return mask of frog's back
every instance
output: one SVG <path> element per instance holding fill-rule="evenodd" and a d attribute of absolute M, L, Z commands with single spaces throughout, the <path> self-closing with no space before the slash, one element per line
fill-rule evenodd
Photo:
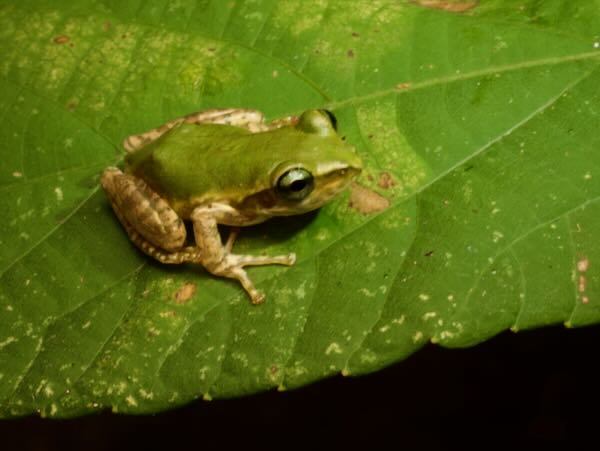
<path fill-rule="evenodd" d="M 231 181 L 232 174 L 240 164 L 239 157 L 247 146 L 248 138 L 251 134 L 248 130 L 234 126 L 215 124 L 188 124 L 184 123 L 174 128 L 143 148 L 127 155 L 125 159 L 127 171 L 147 181 L 155 190 L 172 199 L 186 199 L 201 194 L 213 192 L 222 192 Z"/>

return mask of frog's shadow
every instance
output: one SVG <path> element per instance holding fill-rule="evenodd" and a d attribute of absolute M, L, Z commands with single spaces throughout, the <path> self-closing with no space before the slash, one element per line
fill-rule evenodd
<path fill-rule="evenodd" d="M 275 245 L 289 240 L 315 220 L 319 211 L 313 211 L 300 215 L 282 217 L 274 217 L 262 223 L 245 227 L 240 227 L 240 232 L 238 240 L 250 243 L 251 248 L 259 245 L 262 247 Z M 231 227 L 229 226 L 219 225 L 219 229 L 223 243 L 225 243 L 229 234 Z M 187 236 L 192 245 L 194 242 L 194 236 L 192 222 L 186 221 Z"/>
<path fill-rule="evenodd" d="M 282 217 L 275 217 L 255 226 L 243 227 L 240 230 L 240 235 L 244 239 L 260 242 L 262 246 L 266 246 L 278 244 L 289 240 L 315 220 L 318 214 L 318 210 L 300 215 Z"/>
<path fill-rule="evenodd" d="M 274 217 L 260 224 L 240 228 L 240 239 L 249 243 L 251 248 L 256 248 L 269 246 L 283 243 L 289 240 L 315 220 L 318 214 L 318 210 L 299 215 L 284 217 Z M 148 257 L 149 261 L 148 264 L 167 272 L 175 272 L 182 273 L 195 274 L 204 271 L 195 265 L 183 265 L 183 269 L 180 265 L 165 265 L 157 261 L 152 258 Z M 188 240 L 190 244 L 194 244 L 193 225 L 187 220 L 186 225 Z M 222 242 L 226 242 L 231 227 L 227 226 L 219 226 Z M 233 285 L 238 282 L 232 281 Z"/>

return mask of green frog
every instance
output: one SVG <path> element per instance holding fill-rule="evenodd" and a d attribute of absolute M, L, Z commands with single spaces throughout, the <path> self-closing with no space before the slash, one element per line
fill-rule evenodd
<path fill-rule="evenodd" d="M 297 215 L 319 208 L 346 188 L 361 171 L 362 163 L 354 148 L 337 134 L 335 117 L 328 111 L 315 109 L 306 111 L 298 117 L 292 116 L 266 123 L 260 111 L 239 109 L 221 109 L 204 111 L 178 118 L 148 132 L 128 137 L 123 144 L 127 151 L 124 171 L 112 166 L 103 171 L 101 182 L 116 215 L 133 243 L 146 254 L 165 264 L 198 263 L 214 275 L 237 279 L 248 294 L 253 304 L 263 303 L 265 295 L 257 290 L 243 267 L 274 264 L 293 265 L 296 259 L 295 254 L 275 256 L 234 255 L 232 249 L 240 227 L 257 224 L 275 216 Z M 223 245 L 217 224 L 232 226 L 227 240 Z M 189 244 L 184 220 L 192 222 L 195 244 Z"/>

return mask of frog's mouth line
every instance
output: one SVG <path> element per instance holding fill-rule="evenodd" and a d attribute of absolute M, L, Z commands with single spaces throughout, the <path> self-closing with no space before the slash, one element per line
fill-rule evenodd
<path fill-rule="evenodd" d="M 361 172 L 360 168 L 347 167 L 315 179 L 315 188 L 307 197 L 301 200 L 294 200 L 284 199 L 279 196 L 274 188 L 269 188 L 245 198 L 238 204 L 233 206 L 246 214 L 244 225 L 249 225 L 259 223 L 273 216 L 291 216 L 305 213 L 319 208 L 329 201 L 349 186 L 356 177 Z"/>

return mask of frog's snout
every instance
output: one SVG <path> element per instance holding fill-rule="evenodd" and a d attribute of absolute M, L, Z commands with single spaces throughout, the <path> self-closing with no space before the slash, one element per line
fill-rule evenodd
<path fill-rule="evenodd" d="M 347 159 L 346 170 L 349 171 L 352 178 L 358 176 L 361 172 L 363 168 L 363 164 L 362 160 L 358 154 L 353 153 L 351 157 Z"/>

